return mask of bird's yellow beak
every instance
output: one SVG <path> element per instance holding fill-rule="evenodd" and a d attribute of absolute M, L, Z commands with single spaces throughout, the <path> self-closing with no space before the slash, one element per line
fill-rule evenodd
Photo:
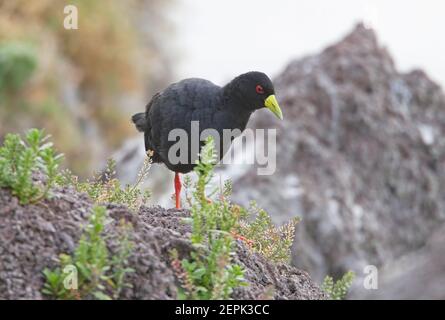
<path fill-rule="evenodd" d="M 283 116 L 277 100 L 275 96 L 276 95 L 269 95 L 265 101 L 265 107 L 267 108 L 273 113 L 281 120 L 283 120 Z"/>

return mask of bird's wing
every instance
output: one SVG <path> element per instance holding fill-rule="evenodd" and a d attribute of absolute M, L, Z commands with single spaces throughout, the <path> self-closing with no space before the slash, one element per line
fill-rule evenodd
<path fill-rule="evenodd" d="M 156 151 L 166 160 L 168 155 L 168 150 L 174 142 L 168 141 L 168 135 L 174 129 L 182 129 L 190 134 L 190 127 L 191 121 L 199 121 L 200 129 L 211 127 L 216 109 L 219 107 L 221 95 L 221 88 L 209 81 L 201 79 L 187 79 L 170 86 L 153 99 L 147 110 L 147 119 L 149 119 L 151 130 L 151 141 Z"/>

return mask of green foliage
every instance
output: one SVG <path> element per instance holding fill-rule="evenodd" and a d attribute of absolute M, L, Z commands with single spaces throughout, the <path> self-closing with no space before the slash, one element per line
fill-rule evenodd
<path fill-rule="evenodd" d="M 334 279 L 330 276 L 326 276 L 322 284 L 322 290 L 325 291 L 332 300 L 341 300 L 345 298 L 352 283 L 355 277 L 355 272 L 349 271 L 344 274 L 342 278 L 334 282 Z"/>
<path fill-rule="evenodd" d="M 242 212 L 240 216 L 249 218 L 240 222 L 237 232 L 252 249 L 260 253 L 268 259 L 277 263 L 289 263 L 291 256 L 291 247 L 293 243 L 296 224 L 301 220 L 297 217 L 282 226 L 276 227 L 273 223 L 271 218 L 267 213 L 267 212 L 257 207 L 256 202 L 251 202 L 249 209 L 239 208 Z"/>
<path fill-rule="evenodd" d="M 32 129 L 28 131 L 23 141 L 18 134 L 7 134 L 3 145 L 0 149 L 0 187 L 9 188 L 12 190 L 13 194 L 17 196 L 22 204 L 33 203 L 37 202 L 46 197 L 54 183 L 58 173 L 58 168 L 63 157 L 54 151 L 52 144 L 48 142 L 49 136 L 45 136 L 43 131 Z M 33 174 L 39 174 L 43 175 L 39 183 L 33 180 Z"/>
<path fill-rule="evenodd" d="M 131 254 L 134 247 L 134 242 L 129 238 L 132 228 L 131 224 L 121 220 L 121 234 L 119 238 L 119 249 L 116 255 L 113 256 L 111 260 L 112 271 L 113 271 L 112 277 L 113 281 L 109 283 L 113 289 L 113 298 L 118 300 L 121 290 L 126 287 L 130 289 L 131 285 L 125 281 L 127 273 L 135 272 L 133 268 L 128 267 L 128 260 Z"/>
<path fill-rule="evenodd" d="M 36 68 L 37 64 L 37 59 L 35 51 L 31 46 L 24 43 L 16 42 L 9 42 L 0 44 L 0 92 L 2 93 L 6 90 L 19 90 L 30 77 Z"/>
<path fill-rule="evenodd" d="M 115 176 L 115 161 L 111 159 L 108 160 L 104 174 L 96 174 L 92 180 L 88 180 L 85 182 L 79 182 L 79 179 L 70 172 L 66 170 L 58 177 L 58 183 L 63 186 L 72 185 L 77 191 L 87 193 L 94 202 L 99 204 L 104 203 L 114 203 L 123 204 L 134 210 L 136 210 L 143 204 L 147 202 L 150 196 L 149 190 L 143 191 L 139 188 L 148 175 L 152 162 L 150 153 L 148 154 L 144 161 L 143 165 L 138 174 L 137 180 L 135 184 L 122 187 L 120 181 Z"/>
<path fill-rule="evenodd" d="M 173 252 L 172 264 L 177 275 L 182 284 L 182 297 L 190 299 L 228 299 L 235 288 L 246 283 L 244 279 L 244 271 L 242 267 L 232 262 L 232 257 L 235 253 L 234 240 L 231 233 L 237 224 L 238 218 L 232 209 L 232 205 L 224 197 L 220 197 L 214 201 L 208 201 L 206 194 L 206 188 L 212 177 L 215 164 L 214 146 L 213 141 L 209 138 L 202 150 L 200 160 L 195 169 L 198 178 L 191 202 L 191 217 L 188 221 L 192 223 L 192 231 L 191 240 L 195 250 L 191 255 L 190 259 L 184 259 L 180 262 Z"/>
<path fill-rule="evenodd" d="M 128 262 L 128 258 L 134 245 L 128 238 L 130 225 L 122 223 L 122 233 L 117 254 L 111 258 L 103 234 L 106 223 L 106 208 L 97 206 L 93 208 L 88 224 L 72 257 L 65 254 L 60 254 L 60 267 L 53 270 L 46 269 L 43 271 L 46 281 L 42 291 L 45 294 L 58 299 L 105 299 L 118 298 L 122 288 L 130 286 L 125 281 L 125 276 L 134 270 L 127 267 Z M 66 278 L 64 270 L 70 266 L 74 266 L 77 273 L 77 290 L 64 285 Z"/>
<path fill-rule="evenodd" d="M 196 250 L 190 254 L 190 258 L 180 260 L 176 251 L 172 251 L 172 267 L 181 285 L 178 296 L 185 299 L 228 299 L 236 286 L 246 285 L 243 267 L 233 263 L 231 257 L 235 254 L 234 241 L 238 239 L 246 243 L 249 248 L 263 255 L 268 259 L 275 262 L 290 262 L 290 250 L 294 237 L 295 227 L 300 219 L 296 218 L 281 227 L 276 227 L 267 213 L 258 208 L 253 201 L 248 209 L 232 204 L 229 199 L 232 192 L 232 183 L 226 180 L 220 189 L 211 190 L 207 196 L 206 191 L 213 176 L 214 167 L 216 162 L 213 142 L 210 137 L 201 151 L 200 159 L 194 170 L 198 178 L 193 188 L 189 176 L 184 181 L 186 199 L 191 211 L 191 218 L 185 220 L 191 223 L 192 227 L 191 241 Z"/>

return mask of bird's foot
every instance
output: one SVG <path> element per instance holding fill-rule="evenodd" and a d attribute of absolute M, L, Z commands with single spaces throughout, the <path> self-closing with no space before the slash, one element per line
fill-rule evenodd
<path fill-rule="evenodd" d="M 175 205 L 176 209 L 181 209 L 181 203 L 180 196 L 182 185 L 180 179 L 179 173 L 176 172 L 175 175 L 174 183 L 175 189 Z"/>

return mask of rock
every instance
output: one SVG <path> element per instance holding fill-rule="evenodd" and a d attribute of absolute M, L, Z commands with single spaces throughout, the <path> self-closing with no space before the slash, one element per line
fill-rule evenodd
<path fill-rule="evenodd" d="M 445 99 L 442 89 L 419 69 L 405 74 L 398 72 L 388 51 L 379 44 L 374 32 L 359 24 L 347 37 L 318 54 L 291 62 L 275 80 L 277 96 L 282 108 L 285 120 L 278 123 L 266 110 L 254 116 L 250 124 L 252 128 L 277 128 L 277 172 L 270 176 L 258 176 L 253 166 L 233 182 L 235 200 L 244 204 L 253 198 L 273 216 L 275 222 L 280 224 L 294 216 L 302 216 L 302 222 L 297 226 L 293 257 L 294 266 L 310 271 L 312 276 L 319 281 L 327 274 L 337 276 L 351 269 L 361 274 L 365 265 L 381 266 L 425 245 L 429 237 L 445 220 L 445 139 Z"/>
<path fill-rule="evenodd" d="M 385 265 L 378 274 L 378 286 L 377 290 L 365 290 L 361 285 L 356 285 L 351 294 L 352 298 L 359 299 L 434 299 L 441 300 L 445 299 L 445 293 L 444 289 L 445 285 L 445 225 L 436 231 L 431 236 L 425 247 L 409 253 Z"/>
<path fill-rule="evenodd" d="M 59 254 L 66 253 L 71 254 L 78 242 L 84 227 L 88 221 L 88 215 L 84 212 L 90 212 L 92 204 L 84 194 L 79 194 L 70 189 L 57 189 L 51 198 L 38 205 L 21 206 L 16 202 L 10 192 L 0 188 L 0 208 L 15 204 L 1 213 L 0 236 L 0 299 L 45 299 L 41 292 L 44 282 L 43 269 L 57 267 L 56 260 Z M 171 266 L 170 251 L 175 247 L 181 257 L 189 255 L 192 248 L 189 238 L 190 234 L 190 226 L 182 222 L 183 217 L 189 217 L 189 211 L 172 209 L 167 210 L 160 207 L 142 207 L 138 213 L 131 212 L 125 206 L 109 204 L 107 207 L 111 222 L 106 225 L 107 245 L 111 254 L 115 254 L 119 244 L 120 223 L 123 219 L 132 224 L 131 239 L 135 244 L 129 259 L 129 266 L 136 271 L 127 275 L 128 282 L 132 284 L 132 288 L 125 288 L 121 293 L 120 299 L 175 299 L 177 295 L 177 281 Z M 233 259 L 246 268 L 246 279 L 250 286 L 237 289 L 233 295 L 233 299 L 257 299 L 261 298 L 290 299 L 326 299 L 326 296 L 310 278 L 308 274 L 293 267 L 273 264 L 259 255 L 252 252 L 241 243 L 237 243 L 237 253 Z"/>

